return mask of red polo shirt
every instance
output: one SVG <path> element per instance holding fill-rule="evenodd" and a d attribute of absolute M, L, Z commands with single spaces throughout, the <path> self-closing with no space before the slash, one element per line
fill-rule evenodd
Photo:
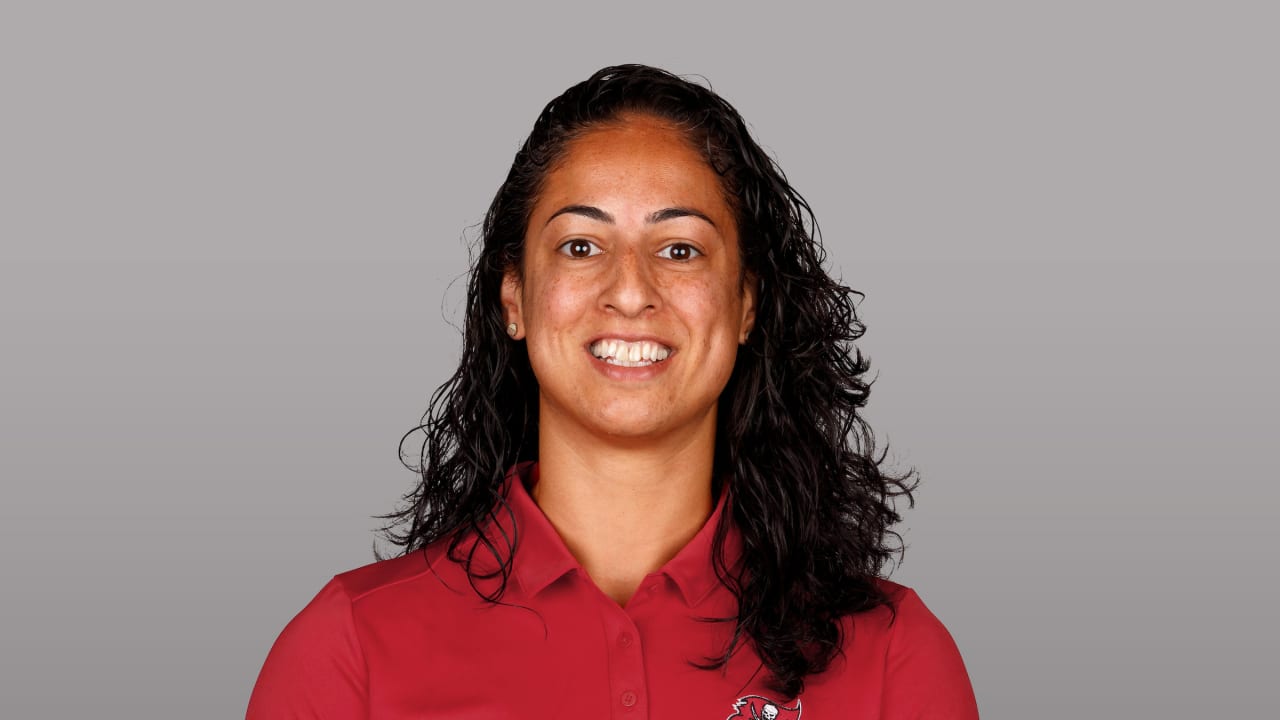
<path fill-rule="evenodd" d="M 249 702 L 249 720 L 285 718 L 524 718 L 724 720 L 730 718 L 789 720 L 847 718 L 966 720 L 978 718 L 974 696 L 960 655 L 949 633 L 910 588 L 880 580 L 899 611 L 892 627 L 885 607 L 845 618 L 846 647 L 825 673 L 809 676 L 799 698 L 778 697 L 764 686 L 760 661 L 748 642 L 722 670 L 699 670 L 687 662 L 721 654 L 734 624 L 698 622 L 696 617 L 735 615 L 735 599 L 716 577 L 711 564 L 712 534 L 724 513 L 727 491 L 700 532 L 660 570 L 650 574 L 623 608 L 594 585 L 527 492 L 537 480 L 537 465 L 523 462 L 508 475 L 507 496 L 519 529 L 519 545 L 503 602 L 516 606 L 493 606 L 477 598 L 462 567 L 444 558 L 444 544 L 337 575 L 286 627 L 271 650 Z M 731 566 L 741 541 L 732 527 L 725 548 Z M 498 521 L 510 531 L 505 515 Z"/>

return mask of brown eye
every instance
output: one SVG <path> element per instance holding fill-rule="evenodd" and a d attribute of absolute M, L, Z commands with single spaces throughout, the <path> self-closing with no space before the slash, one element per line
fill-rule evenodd
<path fill-rule="evenodd" d="M 675 243 L 668 246 L 659 252 L 659 256 L 678 261 L 688 261 L 701 254 L 699 250 L 687 243 Z"/>
<path fill-rule="evenodd" d="M 559 247 L 559 252 L 574 258 L 585 258 L 599 253 L 599 249 L 594 244 L 587 240 L 579 238 L 567 241 Z"/>

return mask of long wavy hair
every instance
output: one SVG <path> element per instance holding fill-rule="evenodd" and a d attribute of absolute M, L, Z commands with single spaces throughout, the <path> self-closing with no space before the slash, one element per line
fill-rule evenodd
<path fill-rule="evenodd" d="M 806 675 L 823 672 L 843 646 L 840 618 L 890 603 L 874 582 L 887 561 L 903 552 L 895 500 L 902 495 L 913 506 L 914 470 L 898 477 L 881 470 L 886 454 L 875 455 L 875 436 L 858 412 L 869 398 L 868 361 L 852 343 L 865 332 L 852 303 L 858 293 L 828 276 L 817 223 L 807 202 L 792 188 L 775 162 L 752 138 L 737 110 L 708 88 L 648 65 L 607 66 L 546 104 L 487 212 L 468 284 L 462 356 L 455 374 L 434 392 L 422 422 L 401 440 L 401 456 L 414 433 L 426 435 L 414 461 L 404 463 L 422 477 L 384 531 L 407 555 L 437 541 L 448 541 L 448 558 L 465 566 L 473 590 L 486 601 L 501 602 L 517 547 L 516 537 L 494 536 L 498 512 L 514 522 L 502 493 L 506 471 L 516 463 L 538 457 L 538 387 L 523 343 L 512 342 L 506 332 L 499 291 L 505 271 L 521 269 L 526 225 L 545 178 L 576 137 L 634 114 L 655 116 L 679 129 L 718 175 L 738 225 L 744 272 L 758 282 L 757 319 L 719 401 L 713 493 L 720 493 L 720 477 L 730 476 L 733 489 L 727 509 L 742 534 L 741 563 L 729 568 L 724 557 L 727 523 L 716 527 L 713 544 L 713 570 L 738 601 L 736 617 L 713 619 L 737 624 L 724 653 L 694 665 L 708 670 L 723 667 L 740 644 L 749 639 L 770 675 L 765 684 L 791 698 L 802 692 Z M 476 564 L 478 554 L 497 561 L 497 570 L 483 571 Z"/>

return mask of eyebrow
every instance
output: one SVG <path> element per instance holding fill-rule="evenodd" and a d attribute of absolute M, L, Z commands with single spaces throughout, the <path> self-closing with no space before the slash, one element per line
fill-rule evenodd
<path fill-rule="evenodd" d="M 704 213 L 695 209 L 686 207 L 668 207 L 649 214 L 646 218 L 647 224 L 654 224 L 683 217 L 693 217 L 701 219 L 716 228 L 716 224 Z M 547 221 L 547 225 L 555 218 L 563 214 L 574 214 L 608 224 L 614 224 L 615 220 L 612 215 L 594 206 L 573 204 L 562 207 L 550 216 Z"/>

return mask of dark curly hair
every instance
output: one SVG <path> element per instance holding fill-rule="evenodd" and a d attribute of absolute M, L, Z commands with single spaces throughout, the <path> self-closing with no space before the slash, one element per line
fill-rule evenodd
<path fill-rule="evenodd" d="M 901 537 L 890 528 L 901 519 L 894 506 L 901 495 L 913 506 L 914 471 L 896 477 L 881 470 L 885 454 L 875 457 L 874 436 L 857 411 L 867 400 L 871 383 L 862 379 L 870 364 L 851 343 L 864 333 L 851 298 L 862 295 L 829 277 L 814 214 L 769 155 L 755 143 L 737 110 L 708 88 L 646 65 L 605 67 L 550 102 L 537 119 L 483 220 L 481 247 L 469 277 L 462 357 L 455 374 L 432 395 L 424 421 L 401 440 L 401 454 L 410 435 L 425 433 L 418 458 L 407 465 L 422 477 L 385 529 L 388 539 L 409 553 L 449 537 L 449 559 L 464 564 L 473 590 L 488 602 L 502 602 L 517 538 L 489 536 L 499 512 L 511 513 L 501 493 L 507 470 L 517 462 L 536 459 L 538 446 L 538 388 L 524 344 L 509 341 L 499 293 L 505 271 L 520 272 L 526 226 L 546 175 L 577 136 L 633 115 L 655 116 L 678 128 L 718 174 L 738 224 L 743 274 L 758 282 L 757 319 L 719 401 L 713 494 L 726 474 L 734 485 L 727 510 L 742 533 L 742 563 L 730 569 L 724 558 L 727 523 L 716 528 L 713 544 L 714 571 L 737 599 L 737 617 L 707 619 L 737 622 L 725 653 L 696 666 L 719 669 L 748 637 L 770 674 L 768 686 L 791 697 L 801 693 L 806 675 L 822 672 L 843 645 L 841 617 L 891 603 L 875 583 L 888 559 L 902 551 Z M 486 574 L 473 565 L 478 551 L 493 556 L 499 568 Z"/>

